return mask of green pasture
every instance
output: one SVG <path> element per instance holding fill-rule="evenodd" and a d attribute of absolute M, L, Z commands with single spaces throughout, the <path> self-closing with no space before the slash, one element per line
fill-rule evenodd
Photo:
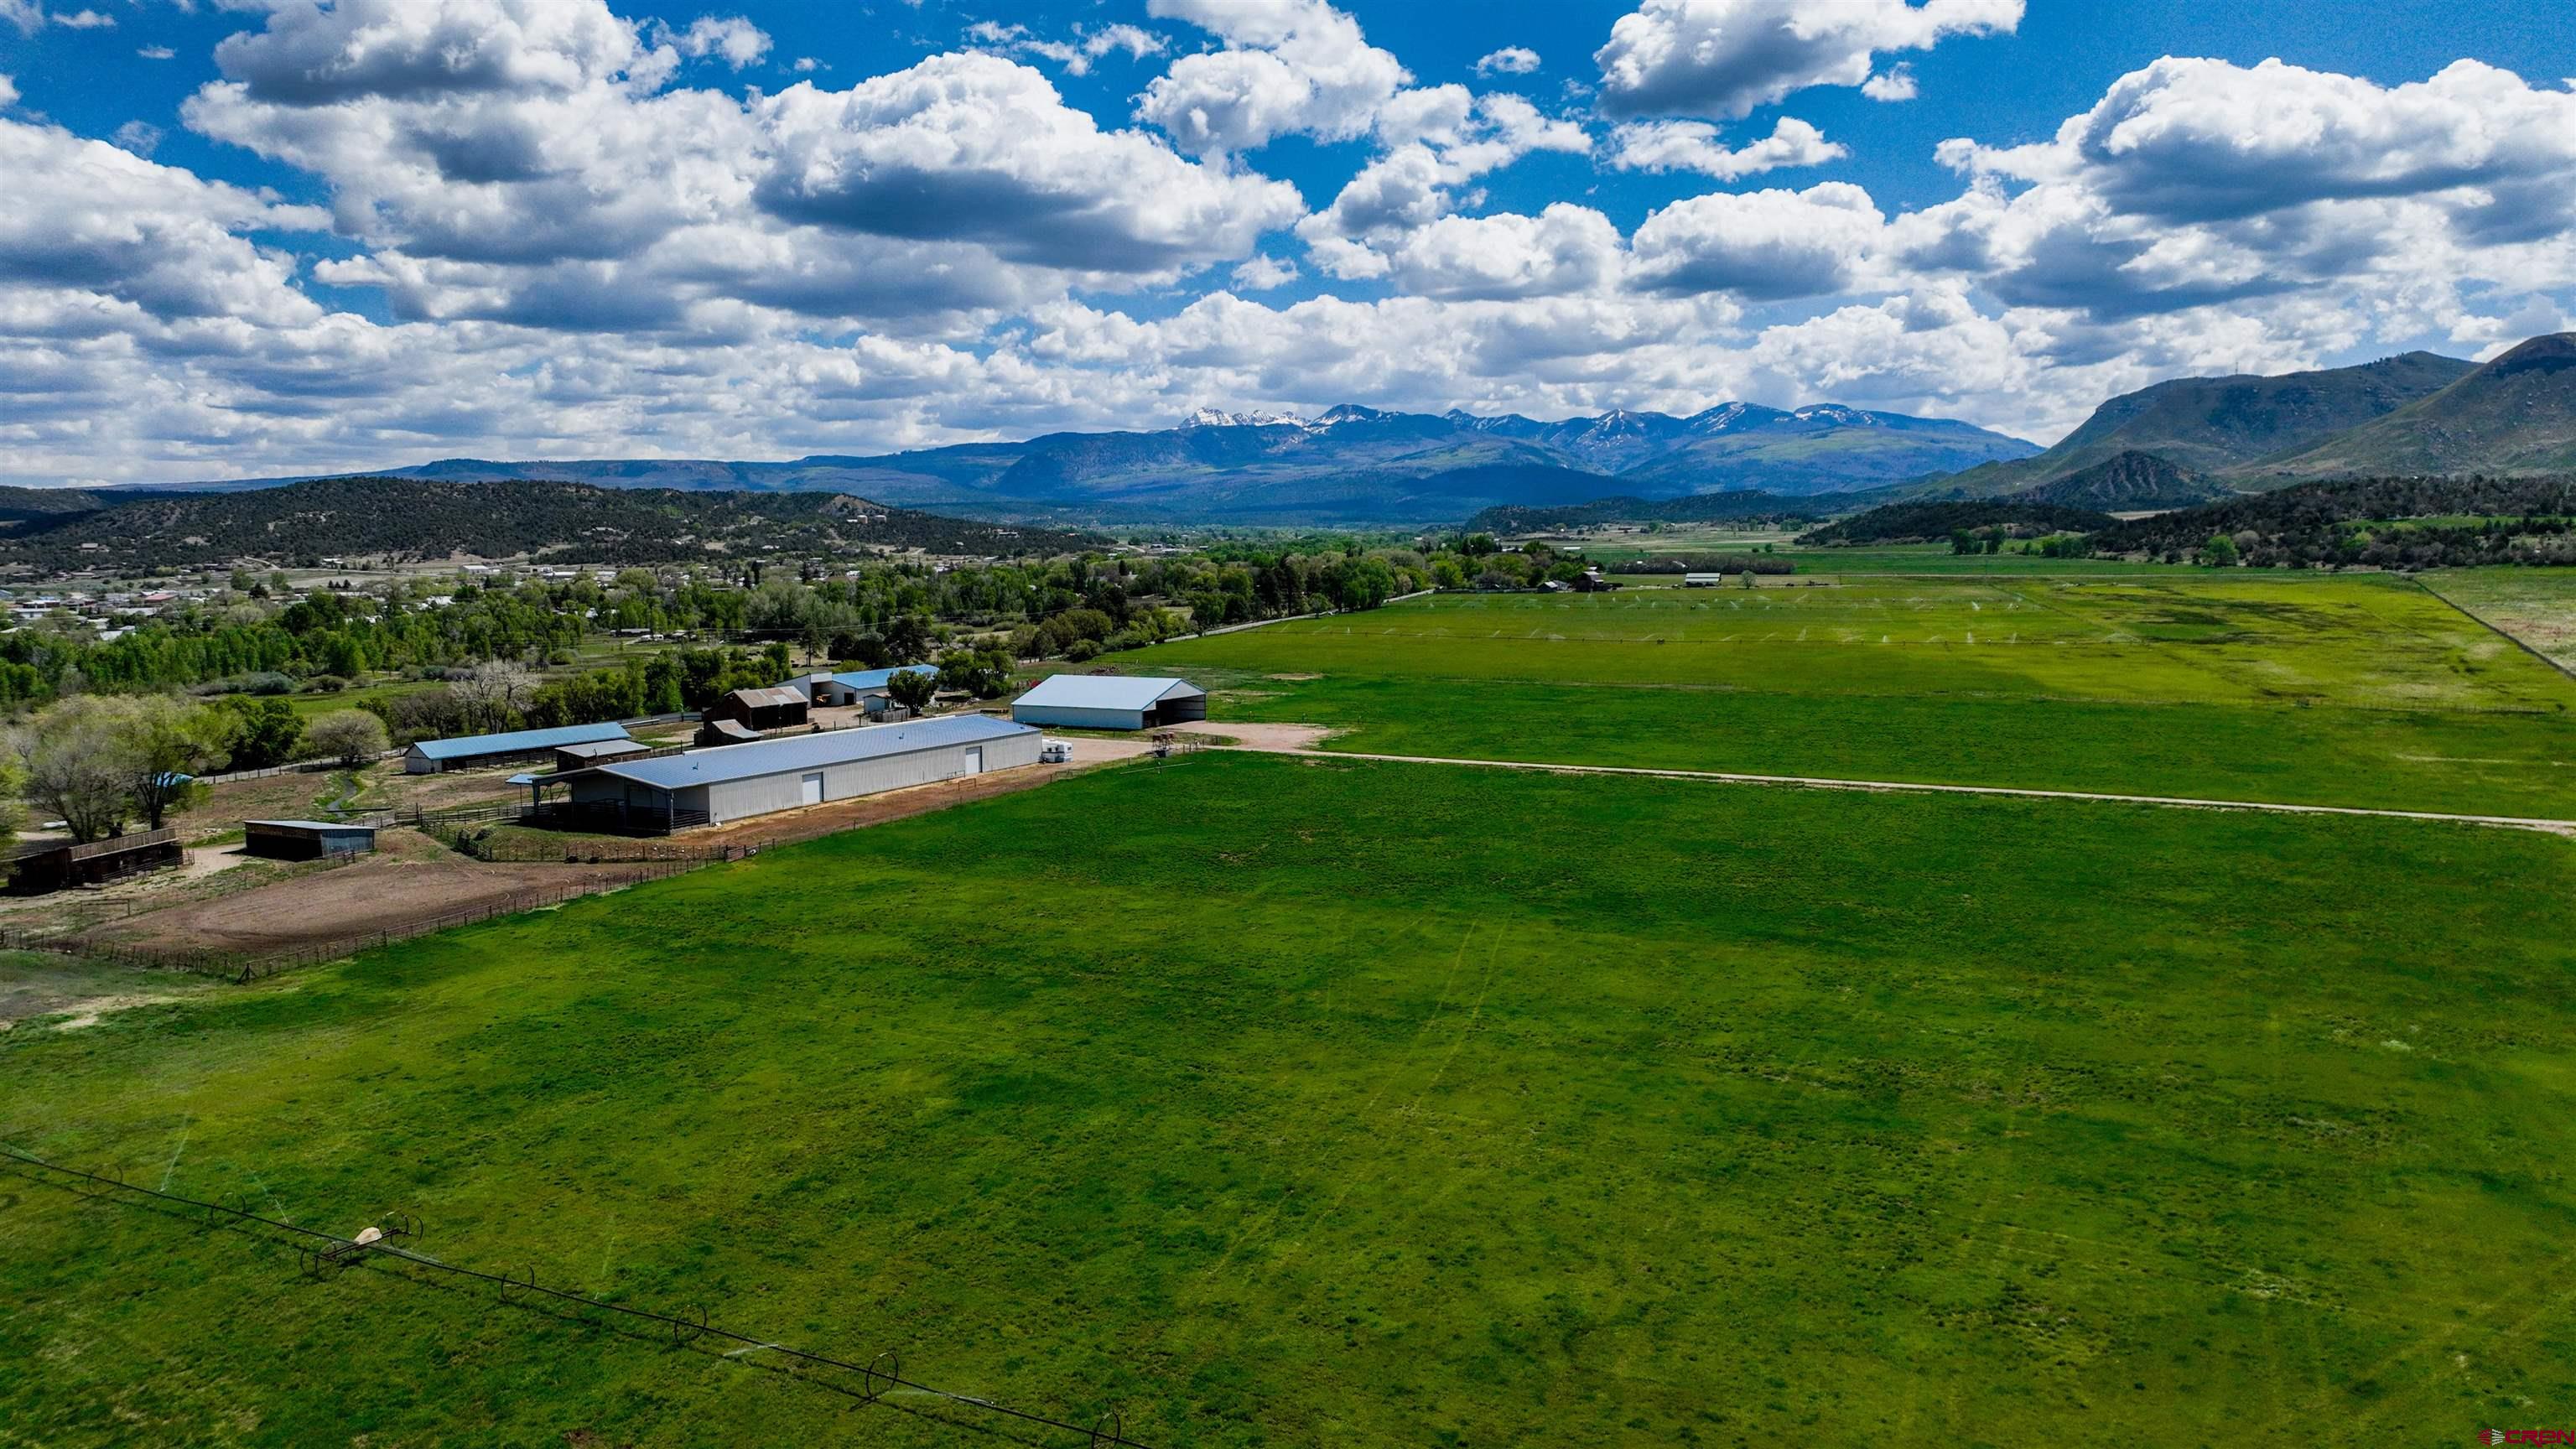
<path fill-rule="evenodd" d="M 1947 543 L 1919 545 L 1867 545 L 1779 549 L 1792 560 L 1800 574 L 1832 576 L 1905 575 L 2071 577 L 2108 576 L 2189 576 L 2196 571 L 2189 565 L 2168 565 L 2111 558 L 2049 558 L 2033 553 L 1957 555 Z"/>
<path fill-rule="evenodd" d="M 1897 579 L 1741 590 L 1629 590 L 1607 595 L 1455 595 L 1161 646 L 1120 661 L 1136 673 L 1180 673 L 1216 687 L 1219 718 L 1311 721 L 1345 730 L 1336 745 L 1354 751 L 1910 780 L 2576 817 L 2576 682 L 2423 588 L 2389 577 L 2175 576 L 2113 579 Z"/>
<path fill-rule="evenodd" d="M 864 1360 L 890 1346 L 923 1382 L 1083 1421 L 1111 1405 L 1147 1445 L 2233 1442 L 2448 1443 L 2573 1402 L 2576 1107 L 2576 849 L 2556 837 L 2401 822 L 1789 790 L 1206 754 L 1105 772 L 65 1030 L 34 1020 L 0 1035 L 0 1141 L 345 1233 L 395 1207 L 426 1221 L 426 1250 Z M 0 1181 L 0 1444 L 975 1444 L 993 1420 L 904 1395 L 857 1408 L 754 1353 L 673 1347 L 377 1267 L 318 1283 L 244 1236 L 11 1176 Z"/>
<path fill-rule="evenodd" d="M 2485 568 L 2437 572 L 2426 577 L 2425 586 L 2460 609 L 2571 672 L 2576 672 L 2576 569 L 2526 568 Z"/>

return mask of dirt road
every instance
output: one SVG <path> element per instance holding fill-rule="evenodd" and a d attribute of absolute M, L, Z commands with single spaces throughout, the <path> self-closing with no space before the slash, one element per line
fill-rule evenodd
<path fill-rule="evenodd" d="M 1273 751 L 1321 759 L 1435 764 L 1566 774 L 1633 776 L 1762 786 L 2066 800 L 2216 810 L 2417 820 L 2536 831 L 2576 838 L 2576 820 L 2268 802 L 2003 787 L 1720 772 L 1398 755 L 1288 747 Z M 1237 748 L 1264 749 L 1248 740 Z"/>

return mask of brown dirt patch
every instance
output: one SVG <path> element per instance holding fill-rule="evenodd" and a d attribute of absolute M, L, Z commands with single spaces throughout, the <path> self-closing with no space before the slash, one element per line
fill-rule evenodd
<path fill-rule="evenodd" d="M 252 954 L 333 943 L 381 931 L 399 936 L 445 917 L 476 914 L 540 892 L 603 889 L 633 880 L 634 866 L 490 865 L 463 861 L 421 841 L 440 858 L 420 858 L 410 832 L 387 832 L 383 838 L 392 849 L 357 865 L 324 870 L 210 900 L 182 904 L 102 926 L 84 939 L 154 951 Z"/>
<path fill-rule="evenodd" d="M 1293 752 L 1316 748 L 1332 733 L 1327 727 L 1298 723 L 1264 723 L 1233 721 L 1208 721 L 1173 726 L 1177 731 L 1233 739 L 1233 748 L 1265 752 Z"/>

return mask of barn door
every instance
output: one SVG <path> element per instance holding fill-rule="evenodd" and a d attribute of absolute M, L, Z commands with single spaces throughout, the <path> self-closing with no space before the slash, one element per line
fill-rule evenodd
<path fill-rule="evenodd" d="M 800 784 L 801 803 L 805 805 L 816 805 L 822 803 L 824 778 L 822 772 L 806 773 L 801 777 Z"/>
<path fill-rule="evenodd" d="M 981 773 L 983 768 L 983 752 L 981 747 L 970 747 L 964 751 L 964 773 L 971 775 Z"/>

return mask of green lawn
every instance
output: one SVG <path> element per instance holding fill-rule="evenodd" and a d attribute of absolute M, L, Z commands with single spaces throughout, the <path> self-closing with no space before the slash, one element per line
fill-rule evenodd
<path fill-rule="evenodd" d="M 2420 587 L 2391 577 L 2172 576 L 2146 580 L 1906 579 L 1748 590 L 1635 590 L 1595 596 L 1450 596 L 1156 647 L 1119 660 L 1130 672 L 1184 674 L 1216 688 L 1219 718 L 1308 721 L 1347 730 L 1341 747 L 1376 752 L 1820 775 L 2576 817 L 2576 682 Z"/>
<path fill-rule="evenodd" d="M 2576 1403 L 2576 1186 L 2576 847 L 2531 833 L 2040 802 L 1893 797 L 1204 754 L 1172 767 L 1117 769 L 62 1032 L 34 1022 L 0 1036 L 0 1141 L 348 1232 L 390 1207 L 427 1220 L 425 1250 L 655 1306 L 705 1304 L 720 1323 L 861 1359 L 892 1345 L 923 1381 L 1080 1419 L 1113 1402 L 1150 1445 L 2236 1442 L 2452 1443 Z M 910 1402 L 856 1409 L 758 1366 L 623 1338 L 372 1270 L 316 1285 L 232 1235 L 12 1178 L 0 1184 L 0 1444 L 981 1443 Z"/>

